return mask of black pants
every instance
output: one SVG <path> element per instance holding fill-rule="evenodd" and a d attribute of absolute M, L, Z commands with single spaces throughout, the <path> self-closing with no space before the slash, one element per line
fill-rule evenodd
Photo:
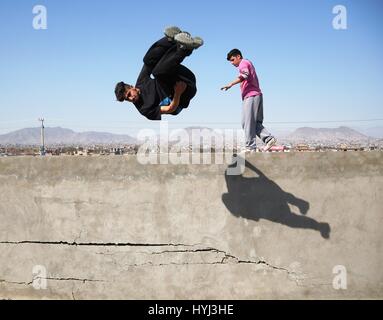
<path fill-rule="evenodd" d="M 151 46 L 145 55 L 143 61 L 151 70 L 152 75 L 160 82 L 165 83 L 168 87 L 173 87 L 177 81 L 181 81 L 185 82 L 187 86 L 180 99 L 180 106 L 186 109 L 189 105 L 190 101 L 195 95 L 197 91 L 196 84 L 196 78 L 192 71 L 181 64 L 184 59 L 191 54 L 193 50 L 188 50 L 180 48 L 174 41 L 169 41 L 165 36 Z"/>

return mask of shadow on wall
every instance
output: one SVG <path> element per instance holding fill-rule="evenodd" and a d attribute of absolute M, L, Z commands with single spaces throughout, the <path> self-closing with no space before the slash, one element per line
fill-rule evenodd
<path fill-rule="evenodd" d="M 297 198 L 290 193 L 284 191 L 274 182 L 266 177 L 262 172 L 249 162 L 245 160 L 245 166 L 256 173 L 259 177 L 243 177 L 243 175 L 228 175 L 226 169 L 225 176 L 228 192 L 222 195 L 222 200 L 230 212 L 235 216 L 253 220 L 265 219 L 294 228 L 299 228 L 318 230 L 323 238 L 328 239 L 330 235 L 330 225 L 327 223 L 320 223 L 306 215 L 309 209 L 309 203 L 302 199 Z M 301 214 L 297 214 L 291 211 L 288 203 L 298 208 Z M 228 167 L 231 168 L 236 167 L 236 162 Z"/>

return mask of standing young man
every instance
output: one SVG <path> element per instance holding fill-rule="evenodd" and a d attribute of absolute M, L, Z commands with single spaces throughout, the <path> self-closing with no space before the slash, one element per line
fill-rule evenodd
<path fill-rule="evenodd" d="M 203 40 L 198 37 L 192 38 L 189 33 L 183 32 L 177 27 L 169 27 L 165 29 L 165 36 L 153 44 L 149 49 L 143 59 L 144 65 L 134 86 L 120 82 L 115 86 L 115 93 L 117 100 L 121 102 L 126 101 L 132 102 L 140 113 L 150 120 L 161 120 L 161 114 L 170 114 L 175 115 L 179 113 L 183 108 L 187 108 L 191 100 L 197 92 L 195 75 L 187 68 L 181 64 L 185 57 L 189 56 L 192 52 L 203 44 Z"/>
<path fill-rule="evenodd" d="M 226 91 L 235 85 L 240 84 L 241 93 L 243 102 L 242 105 L 242 124 L 245 134 L 247 151 L 256 151 L 256 135 L 265 143 L 264 151 L 268 151 L 272 146 L 276 144 L 276 139 L 267 131 L 263 125 L 263 97 L 255 69 L 251 61 L 243 58 L 241 51 L 237 49 L 232 49 L 227 55 L 227 60 L 231 62 L 232 65 L 238 68 L 239 72 L 239 76 L 234 81 L 223 87 L 220 89 Z"/>

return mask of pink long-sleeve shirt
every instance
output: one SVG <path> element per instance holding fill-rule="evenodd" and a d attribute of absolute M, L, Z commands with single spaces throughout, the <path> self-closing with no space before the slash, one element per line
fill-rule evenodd
<path fill-rule="evenodd" d="M 259 83 L 257 75 L 255 69 L 253 65 L 250 61 L 246 59 L 242 59 L 238 67 L 239 73 L 241 78 L 245 80 L 240 83 L 242 99 L 245 99 L 249 97 L 255 96 L 262 95 L 262 92 L 259 86 Z"/>

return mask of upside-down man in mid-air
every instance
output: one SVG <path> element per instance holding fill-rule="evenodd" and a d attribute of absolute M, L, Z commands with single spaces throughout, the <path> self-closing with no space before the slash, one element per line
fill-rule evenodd
<path fill-rule="evenodd" d="M 140 113 L 147 118 L 151 120 L 161 120 L 161 114 L 167 114 L 177 115 L 183 108 L 187 108 L 191 100 L 197 92 L 195 75 L 187 68 L 181 64 L 185 57 L 190 56 L 193 50 L 203 45 L 203 40 L 199 37 L 193 37 L 187 32 L 183 32 L 177 27 L 167 27 L 164 32 L 166 36 L 154 43 L 149 49 L 143 59 L 144 65 L 139 75 L 135 86 L 119 82 L 115 88 L 115 93 L 117 100 L 121 102 L 126 101 L 132 102 Z"/>

